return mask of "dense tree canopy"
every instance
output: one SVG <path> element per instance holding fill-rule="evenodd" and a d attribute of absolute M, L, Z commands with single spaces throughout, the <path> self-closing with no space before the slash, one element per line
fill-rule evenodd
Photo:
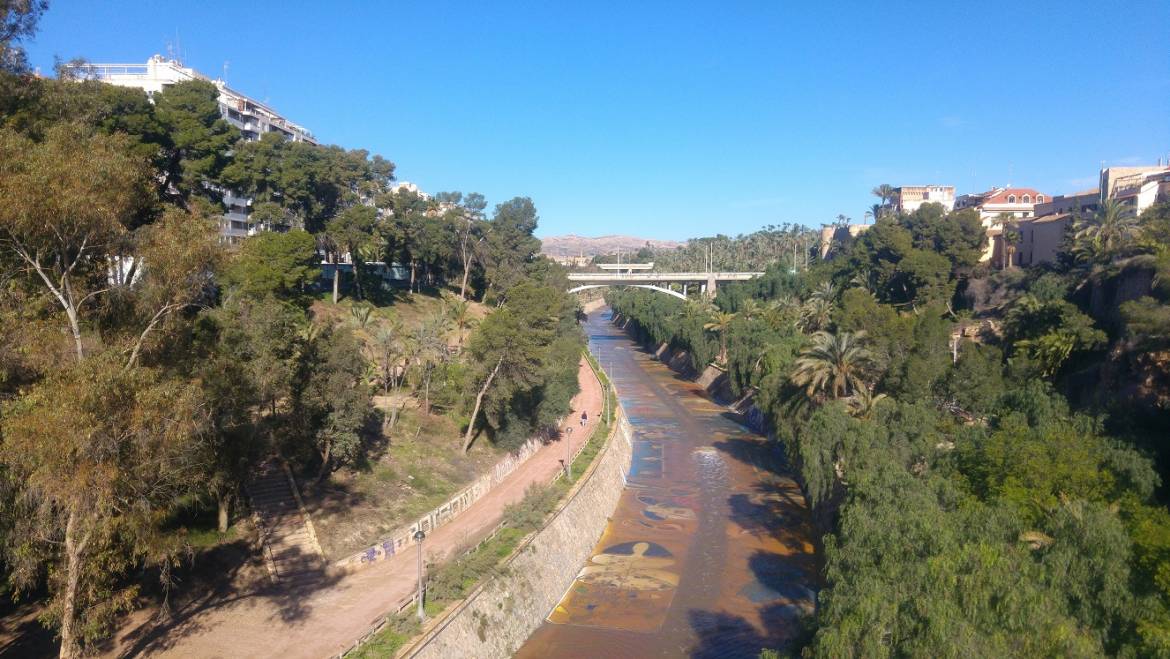
<path fill-rule="evenodd" d="M 248 142 L 222 118 L 215 84 L 200 81 L 176 84 L 154 94 L 88 80 L 84 61 L 61 66 L 58 79 L 10 74 L 24 65 L 18 43 L 29 35 L 45 4 L 19 1 L 0 3 L 0 327 L 0 566 L 14 593 L 43 602 L 42 620 L 59 632 L 61 656 L 75 657 L 95 651 L 126 611 L 142 603 L 142 586 L 157 577 L 165 590 L 184 586 L 170 571 L 199 558 L 186 528 L 211 516 L 223 542 L 240 515 L 236 503 L 257 466 L 281 454 L 296 472 L 327 480 L 336 470 L 357 468 L 387 430 L 372 403 L 373 388 L 419 399 L 423 418 L 441 414 L 507 448 L 557 425 L 577 388 L 577 368 L 583 341 L 560 267 L 537 258 L 536 207 L 523 196 L 499 205 L 489 222 L 482 194 L 445 193 L 432 199 L 403 188 L 391 193 L 394 163 L 368 152 L 287 140 L 272 132 Z M 384 322 L 401 294 L 383 277 L 395 264 L 412 270 L 412 290 L 438 301 L 422 321 Z M 320 299 L 323 258 L 352 267 L 337 278 L 339 293 L 362 299 L 332 304 Z M 247 237 L 232 245 L 218 235 L 224 212 L 247 215 Z M 501 363 L 499 379 L 489 383 L 481 366 L 493 357 Z M 480 324 L 485 296 L 498 308 Z"/>
<path fill-rule="evenodd" d="M 640 338 L 689 350 L 697 370 L 720 354 L 718 338 L 690 327 L 727 326 L 727 367 L 733 391 L 751 390 L 824 526 L 825 582 L 805 656 L 1165 656 L 1170 653 L 1170 515 L 1157 495 L 1167 469 L 1165 435 L 1170 385 L 1163 373 L 1167 343 L 1170 231 L 1166 206 L 1156 206 L 1135 219 L 1110 205 L 1071 234 L 1064 257 L 1054 266 L 991 273 L 979 263 L 985 232 L 971 211 L 948 212 L 929 204 L 909 215 L 883 204 L 876 224 L 830 257 L 796 276 L 775 268 L 756 281 L 721 287 L 713 306 L 645 291 L 611 291 L 606 298 Z"/>

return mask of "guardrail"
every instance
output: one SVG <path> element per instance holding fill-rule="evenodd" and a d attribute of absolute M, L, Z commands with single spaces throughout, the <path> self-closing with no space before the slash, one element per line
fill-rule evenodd
<path fill-rule="evenodd" d="M 375 620 L 367 631 L 343 650 L 335 655 L 339 659 L 349 654 L 370 640 L 386 626 L 393 618 L 417 603 L 418 592 L 416 591 L 407 597 L 401 600 L 386 614 Z M 509 560 L 527 545 L 533 537 L 546 527 L 575 495 L 577 490 L 592 474 L 592 469 L 597 462 L 596 455 L 590 466 L 553 512 L 538 529 L 530 534 L 519 543 L 505 562 Z M 612 382 L 600 367 L 593 362 L 591 355 L 587 355 L 586 360 L 603 390 L 603 395 L 617 397 L 617 392 Z M 488 542 L 506 526 L 506 521 L 501 521 L 486 535 L 473 546 L 459 553 L 456 559 L 471 554 Z M 619 407 L 611 407 L 609 414 L 609 424 L 606 442 L 612 439 L 622 420 Z M 580 454 L 593 440 L 592 434 L 576 451 L 572 456 L 571 461 L 575 461 Z M 558 470 L 550 482 L 554 483 L 564 476 L 564 471 Z M 431 583 L 429 579 L 424 582 L 423 594 L 429 590 Z M 468 601 L 474 593 L 462 601 Z M 342 561 L 352 560 L 353 556 Z"/>

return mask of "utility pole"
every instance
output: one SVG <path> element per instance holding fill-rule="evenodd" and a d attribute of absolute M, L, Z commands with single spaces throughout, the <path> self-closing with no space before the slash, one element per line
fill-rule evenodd
<path fill-rule="evenodd" d="M 425 538 L 425 534 L 420 527 L 413 536 L 417 546 L 417 593 L 416 597 L 417 601 L 417 616 L 420 622 L 425 621 L 424 598 L 423 567 L 423 541 Z"/>
<path fill-rule="evenodd" d="M 571 469 L 571 433 L 565 436 L 565 457 L 564 461 L 565 469 L 566 482 L 571 479 L 572 470 Z M 570 424 L 570 430 L 571 428 L 571 422 Z"/>

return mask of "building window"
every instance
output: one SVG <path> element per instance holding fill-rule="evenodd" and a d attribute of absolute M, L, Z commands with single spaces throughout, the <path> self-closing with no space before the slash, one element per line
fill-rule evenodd
<path fill-rule="evenodd" d="M 1025 194 L 1022 198 L 1022 202 L 1025 203 L 1030 203 L 1031 199 L 1030 195 Z"/>
<path fill-rule="evenodd" d="M 1038 195 L 1037 198 L 1037 203 L 1044 203 L 1045 199 L 1044 200 L 1044 195 Z"/>
<path fill-rule="evenodd" d="M 1015 195 L 1009 195 L 1008 198 L 1008 203 L 1016 203 L 1016 199 Z"/>

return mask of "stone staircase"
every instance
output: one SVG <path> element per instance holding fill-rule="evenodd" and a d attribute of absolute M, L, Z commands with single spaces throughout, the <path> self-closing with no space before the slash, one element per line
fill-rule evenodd
<path fill-rule="evenodd" d="M 280 583 L 299 583 L 318 580 L 324 573 L 324 560 L 310 521 L 303 512 L 298 493 L 293 488 L 291 477 L 282 463 L 274 459 L 261 464 L 246 487 L 263 539 L 266 562 L 271 576 Z"/>

